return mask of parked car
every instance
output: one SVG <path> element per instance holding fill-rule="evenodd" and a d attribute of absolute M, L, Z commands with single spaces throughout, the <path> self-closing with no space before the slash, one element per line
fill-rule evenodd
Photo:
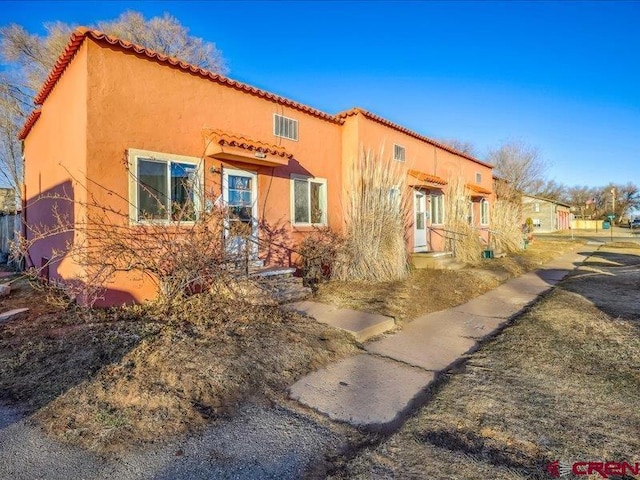
<path fill-rule="evenodd" d="M 631 229 L 640 228 L 640 219 L 635 219 L 631 221 L 630 226 Z"/>

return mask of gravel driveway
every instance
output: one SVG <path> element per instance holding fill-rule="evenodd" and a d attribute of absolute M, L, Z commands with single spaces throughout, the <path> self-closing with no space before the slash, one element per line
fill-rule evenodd
<path fill-rule="evenodd" d="M 247 405 L 241 408 L 232 420 L 219 422 L 196 436 L 136 452 L 126 452 L 115 457 L 103 457 L 87 451 L 61 444 L 46 436 L 14 407 L 0 405 L 0 479 L 106 479 L 112 480 L 139 479 L 274 479 L 299 478 L 307 468 L 322 462 L 325 454 L 340 448 L 343 441 L 340 435 L 331 429 L 296 413 L 279 407 L 269 408 L 257 405 Z"/>

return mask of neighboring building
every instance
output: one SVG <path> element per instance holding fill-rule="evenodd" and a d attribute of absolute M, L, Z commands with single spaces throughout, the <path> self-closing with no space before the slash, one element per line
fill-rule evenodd
<path fill-rule="evenodd" d="M 560 202 L 540 197 L 528 195 L 522 195 L 522 221 L 524 225 L 527 218 L 531 218 L 534 226 L 534 232 L 543 233 L 548 233 L 563 230 L 567 230 L 570 228 L 571 218 L 570 205 Z"/>
<path fill-rule="evenodd" d="M 26 207 L 25 221 L 30 225 L 47 222 L 51 215 L 51 203 L 35 199 L 70 193 L 80 200 L 71 214 L 82 218 L 81 204 L 86 195 L 115 209 L 129 209 L 131 225 L 140 221 L 142 213 L 155 210 L 140 184 L 153 189 L 173 201 L 177 201 L 173 181 L 198 173 L 206 193 L 225 202 L 231 208 L 243 212 L 244 221 L 254 226 L 260 221 L 279 226 L 288 238 L 288 246 L 294 246 L 317 226 L 343 227 L 347 171 L 362 147 L 384 152 L 404 167 L 413 198 L 413 220 L 407 238 L 411 251 L 444 249 L 442 230 L 446 220 L 443 195 L 448 178 L 462 175 L 472 199 L 470 217 L 485 238 L 489 227 L 489 203 L 492 192 L 492 166 L 357 107 L 335 116 L 92 30 L 77 29 L 35 100 L 39 108 L 31 114 L 19 136 L 24 142 Z M 147 299 L 153 295 L 153 285 L 123 273 L 113 280 L 132 302 Z M 69 258 L 49 269 L 50 278 L 63 280 L 81 277 L 81 268 Z M 40 241 L 29 253 L 33 263 L 44 262 L 63 239 Z M 268 265 L 287 265 L 294 261 L 284 246 L 282 251 L 254 252 Z M 130 181 L 129 171 L 136 173 L 138 183 Z M 107 303 L 124 298 L 107 295 Z M 86 191 L 76 187 L 76 181 L 88 186 Z"/>

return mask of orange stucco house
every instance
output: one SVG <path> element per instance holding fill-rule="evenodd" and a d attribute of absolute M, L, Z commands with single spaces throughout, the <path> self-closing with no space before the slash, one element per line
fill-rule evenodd
<path fill-rule="evenodd" d="M 318 224 L 340 230 L 343 224 L 342 201 L 346 165 L 355 159 L 363 147 L 377 151 L 381 148 L 405 167 L 413 199 L 413 225 L 407 235 L 411 251 L 441 250 L 443 245 L 441 230 L 445 221 L 443 192 L 450 175 L 463 175 L 473 200 L 471 217 L 481 233 L 489 227 L 488 209 L 492 186 L 492 166 L 359 108 L 332 115 L 95 31 L 79 28 L 71 37 L 69 43 L 35 99 L 37 107 L 18 136 L 24 143 L 25 175 L 25 223 L 34 225 L 51 218 L 51 204 L 37 199 L 59 192 L 72 192 L 80 205 L 86 195 L 130 211 L 130 221 L 135 225 L 143 208 L 150 208 L 144 193 L 128 176 L 129 168 L 171 197 L 171 179 L 198 168 L 206 193 L 233 206 L 244 206 L 251 221 L 262 220 L 285 230 L 291 245 L 295 245 Z M 150 286 L 142 279 L 124 274 L 113 281 L 121 294 L 106 301 L 142 301 L 154 295 Z M 78 232 L 37 242 L 28 256 L 35 265 L 49 258 L 52 250 L 83 234 Z M 79 266 L 68 258 L 49 267 L 50 279 L 66 280 L 80 277 Z M 261 258 L 268 264 L 289 264 L 294 260 L 285 254 Z M 85 188 L 76 188 L 79 178 Z M 91 187 L 97 181 L 105 188 Z M 77 205 L 71 215 L 80 215 Z"/>

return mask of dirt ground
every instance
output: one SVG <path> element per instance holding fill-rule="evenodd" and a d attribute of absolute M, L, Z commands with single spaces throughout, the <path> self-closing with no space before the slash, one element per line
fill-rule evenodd
<path fill-rule="evenodd" d="M 44 293 L 33 289 L 26 280 L 18 280 L 10 296 L 0 301 L 0 311 L 26 306 L 32 310 L 0 325 L 0 400 L 16 402 L 36 419 L 44 430 L 68 442 L 101 451 L 115 451 L 145 442 L 164 439 L 196 430 L 216 419 L 230 416 L 245 398 L 268 398 L 282 394 L 297 378 L 328 363 L 359 351 L 355 341 L 347 334 L 291 312 L 285 312 L 274 306 L 237 303 L 221 304 L 203 294 L 195 296 L 170 315 L 160 315 L 151 307 L 136 306 L 89 312 L 49 304 Z"/>
<path fill-rule="evenodd" d="M 609 245 L 600 249 L 547 296 L 469 358 L 465 365 L 443 377 L 431 393 L 431 398 L 398 432 L 371 447 L 362 449 L 348 462 L 337 461 L 333 478 L 445 478 L 466 479 L 489 478 L 510 479 L 551 478 L 545 468 L 551 461 L 619 461 L 640 462 L 640 395 L 640 245 L 630 243 Z"/>
<path fill-rule="evenodd" d="M 383 283 L 345 282 L 333 281 L 322 285 L 316 295 L 316 301 L 334 304 L 344 307 L 392 316 L 400 324 L 424 314 L 446 309 L 461 304 L 494 288 L 506 280 L 532 270 L 558 256 L 582 245 L 581 241 L 536 239 L 525 251 L 498 259 L 486 259 L 476 266 L 459 270 L 446 270 L 414 269 L 407 278 L 400 281 Z"/>

